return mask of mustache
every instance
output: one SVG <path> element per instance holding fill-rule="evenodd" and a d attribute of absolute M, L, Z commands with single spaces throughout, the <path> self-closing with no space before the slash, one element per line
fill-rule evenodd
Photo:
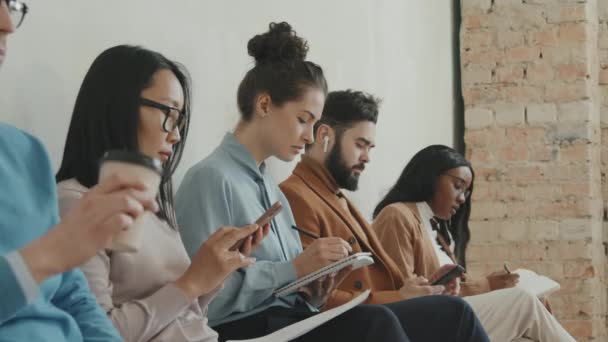
<path fill-rule="evenodd" d="M 352 167 L 352 169 L 360 169 L 358 170 L 363 171 L 365 168 L 365 164 L 361 163 L 363 164 L 359 164 Z"/>

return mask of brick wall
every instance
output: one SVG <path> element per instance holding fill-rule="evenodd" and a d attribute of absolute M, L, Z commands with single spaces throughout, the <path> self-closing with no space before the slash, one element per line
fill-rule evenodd
<path fill-rule="evenodd" d="M 607 0 L 591 1 L 577 0 L 461 0 L 462 24 L 460 33 L 462 86 L 465 108 L 465 132 L 466 152 L 476 171 L 476 184 L 471 222 L 472 240 L 468 255 L 470 272 L 480 275 L 501 269 L 503 262 L 508 261 L 515 267 L 525 267 L 550 276 L 562 284 L 562 290 L 551 297 L 555 315 L 579 341 L 606 341 L 606 288 L 604 276 L 607 269 L 603 243 L 606 235 L 602 226 L 604 201 L 602 195 L 608 200 L 608 186 L 602 186 L 604 162 L 608 165 L 608 119 L 600 120 L 600 108 L 608 118 L 608 53 Z"/>

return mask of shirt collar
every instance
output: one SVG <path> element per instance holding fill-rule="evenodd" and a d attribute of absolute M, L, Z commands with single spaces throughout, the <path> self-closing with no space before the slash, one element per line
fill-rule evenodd
<path fill-rule="evenodd" d="M 247 170 L 254 176 L 257 178 L 264 178 L 266 167 L 265 162 L 262 162 L 259 167 L 258 167 L 256 162 L 252 155 L 246 147 L 237 140 L 233 133 L 228 132 L 224 137 L 220 145 L 221 149 L 225 150 L 230 156 Z"/>
<path fill-rule="evenodd" d="M 342 193 L 339 186 L 332 175 L 330 173 L 325 166 L 312 158 L 305 155 L 303 155 L 300 162 L 298 166 L 299 166 L 305 169 L 321 182 L 328 190 L 334 194 L 339 197 L 343 197 Z"/>
<path fill-rule="evenodd" d="M 417 202 L 416 204 L 421 217 L 422 222 L 426 224 L 430 225 L 430 221 L 434 216 L 434 214 L 431 208 L 428 204 L 427 202 L 423 201 L 421 202 Z"/>

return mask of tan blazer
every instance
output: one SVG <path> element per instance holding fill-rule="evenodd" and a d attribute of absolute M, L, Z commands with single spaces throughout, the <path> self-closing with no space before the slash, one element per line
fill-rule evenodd
<path fill-rule="evenodd" d="M 420 214 L 415 203 L 401 203 L 388 204 L 377 216 L 372 225 L 384 248 L 399 268 L 404 279 L 422 276 L 429 278 L 440 266 L 433 244 L 421 220 Z M 470 296 L 489 292 L 490 290 L 487 279 L 472 279 L 468 277 L 466 281 L 461 283 L 461 296 Z"/>
<path fill-rule="evenodd" d="M 333 292 L 325 307 L 327 309 L 343 304 L 367 289 L 371 288 L 372 292 L 366 303 L 372 303 L 377 304 L 394 302 L 402 300 L 398 290 L 403 286 L 403 280 L 396 265 L 384 250 L 366 219 L 359 212 L 350 201 L 346 200 L 350 214 L 345 208 L 336 194 L 339 189 L 335 182 L 324 166 L 307 157 L 303 157 L 294 170 L 292 175 L 279 186 L 288 199 L 298 227 L 322 237 L 340 237 L 349 243 L 355 252 L 369 251 L 374 255 L 375 264 L 351 272 L 341 284 L 337 290 Z M 300 234 L 303 246 L 307 247 L 315 240 L 305 235 Z"/>

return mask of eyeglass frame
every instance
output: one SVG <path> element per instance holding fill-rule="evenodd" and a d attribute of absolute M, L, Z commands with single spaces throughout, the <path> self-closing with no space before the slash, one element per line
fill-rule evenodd
<path fill-rule="evenodd" d="M 177 127 L 180 131 L 186 126 L 187 113 L 184 111 L 174 107 L 165 105 L 161 103 L 145 98 L 140 97 L 140 105 L 153 108 L 159 109 L 165 115 L 165 119 L 163 120 L 162 127 L 163 131 L 167 133 L 172 133 Z M 167 128 L 167 122 L 171 116 L 171 111 L 175 111 L 178 113 L 178 117 L 174 125 L 173 129 L 169 130 Z"/>
<path fill-rule="evenodd" d="M 458 196 L 464 194 L 465 199 L 469 198 L 471 195 L 472 191 L 468 188 L 464 189 L 465 184 L 466 186 L 466 181 L 460 177 L 447 173 L 443 173 L 440 175 L 443 175 L 451 177 L 456 179 L 462 182 L 463 189 L 460 190 L 456 190 L 458 191 Z"/>
<path fill-rule="evenodd" d="M 23 2 L 18 0 L 3 0 L 6 2 L 9 13 L 10 14 L 18 12 L 21 13 L 21 16 L 18 23 L 12 23 L 15 25 L 15 29 L 19 28 L 23 22 L 27 13 L 28 13 L 29 9 L 29 8 L 26 3 Z"/>

